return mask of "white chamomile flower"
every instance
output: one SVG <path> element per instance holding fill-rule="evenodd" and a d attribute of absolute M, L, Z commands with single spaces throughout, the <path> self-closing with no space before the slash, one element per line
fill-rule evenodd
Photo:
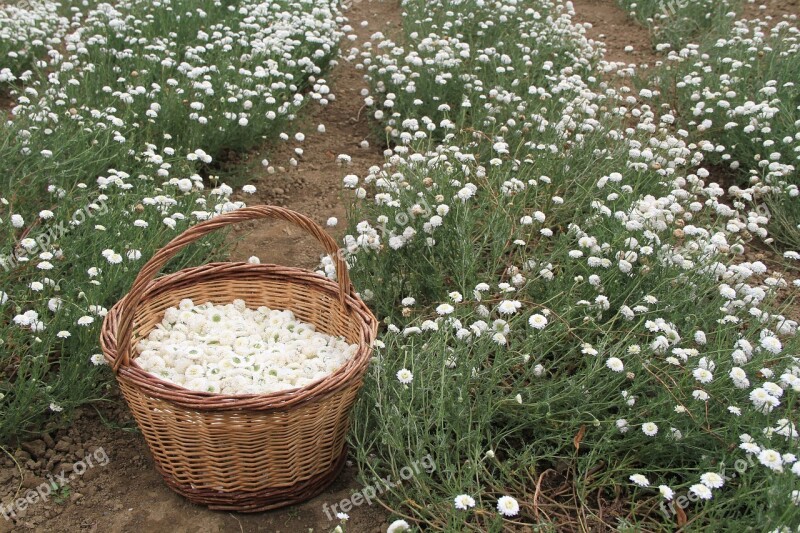
<path fill-rule="evenodd" d="M 718 474 L 713 472 L 709 472 L 701 475 L 701 483 L 709 488 L 713 489 L 722 487 L 724 483 L 724 479 Z"/>
<path fill-rule="evenodd" d="M 454 307 L 450 304 L 444 303 L 445 304 L 440 304 L 436 309 L 437 314 L 441 315 L 442 316 L 450 314 L 454 311 Z"/>
<path fill-rule="evenodd" d="M 761 464 L 774 471 L 779 472 L 783 472 L 783 459 L 780 453 L 775 450 L 769 449 L 764 449 L 758 453 L 758 459 Z"/>
<path fill-rule="evenodd" d="M 521 302 L 514 300 L 502 300 L 498 305 L 497 309 L 500 314 L 508 315 L 516 313 L 521 306 Z"/>
<path fill-rule="evenodd" d="M 762 338 L 760 342 L 761 347 L 771 353 L 776 354 L 780 353 L 782 349 L 782 344 L 778 338 L 774 336 L 769 335 Z"/>
<path fill-rule="evenodd" d="M 544 315 L 536 313 L 530 316 L 528 320 L 529 325 L 533 328 L 539 330 L 543 329 L 548 323 L 547 319 Z"/>
<path fill-rule="evenodd" d="M 519 512 L 520 507 L 516 499 L 510 496 L 503 496 L 498 499 L 497 506 L 498 511 L 504 516 L 509 517 L 516 516 Z"/>
<path fill-rule="evenodd" d="M 473 497 L 466 494 L 462 494 L 454 497 L 454 505 L 456 509 L 462 510 L 466 510 L 475 507 L 476 503 Z"/>
<path fill-rule="evenodd" d="M 401 520 L 396 520 L 389 525 L 385 533 L 400 533 L 406 531 L 410 529 L 410 525 L 404 520 L 400 519 Z"/>
<path fill-rule="evenodd" d="M 694 378 L 701 383 L 705 384 L 711 382 L 713 379 L 713 374 L 709 370 L 702 368 L 696 368 L 693 372 Z"/>
<path fill-rule="evenodd" d="M 648 436 L 655 436 L 658 432 L 658 427 L 655 423 L 651 422 L 645 422 L 641 427 L 643 433 Z"/>
<path fill-rule="evenodd" d="M 706 485 L 702 484 L 693 484 L 688 490 L 699 498 L 704 500 L 708 500 L 712 498 L 712 493 L 710 489 Z"/>
<path fill-rule="evenodd" d="M 405 385 L 410 384 L 413 380 L 413 374 L 407 369 L 403 368 L 396 373 L 397 380 L 401 383 Z"/>

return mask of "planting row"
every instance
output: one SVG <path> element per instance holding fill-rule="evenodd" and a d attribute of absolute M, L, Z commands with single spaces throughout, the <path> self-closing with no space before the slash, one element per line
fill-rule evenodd
<path fill-rule="evenodd" d="M 342 20 L 335 1 L 249 1 L 230 5 L 216 1 L 169 1 L 131 0 L 110 4 L 35 4 L 1 9 L 0 34 L 16 34 L 15 40 L 3 40 L 3 53 L 16 61 L 1 64 L 4 78 L 14 102 L 0 132 L 0 264 L 0 369 L 0 443 L 28 434 L 67 415 L 77 405 L 104 396 L 108 375 L 98 372 L 98 330 L 106 309 L 124 294 L 145 259 L 168 240 L 195 222 L 244 205 L 231 199 L 233 189 L 214 178 L 218 159 L 277 136 L 307 101 L 327 102 L 332 96 L 321 75 L 336 54 Z M 170 268 L 209 260 L 219 248 L 218 241 L 206 242 L 181 255 Z"/>
<path fill-rule="evenodd" d="M 709 164 L 727 169 L 728 179 L 750 190 L 745 195 L 762 204 L 771 220 L 770 230 L 779 245 L 793 249 L 800 249 L 800 194 L 797 167 L 800 160 L 800 88 L 796 80 L 800 67 L 800 29 L 794 16 L 786 18 L 739 19 L 734 11 L 741 3 L 678 2 L 665 5 L 649 1 L 632 3 L 622 2 L 637 18 L 652 26 L 656 50 L 662 53 L 661 65 L 655 69 L 651 83 L 665 88 L 663 100 L 677 109 L 677 125 L 686 131 L 687 139 L 701 147 Z M 679 40 L 672 38 L 664 28 L 654 23 L 649 13 L 653 10 L 661 10 L 660 18 L 666 27 L 686 37 Z"/>
<path fill-rule="evenodd" d="M 741 158 L 698 119 L 691 132 L 682 128 L 683 114 L 668 104 L 662 86 L 616 77 L 577 24 L 571 2 L 466 1 L 459 4 L 406 0 L 403 39 L 395 43 L 377 32 L 368 48 L 350 51 L 350 59 L 362 63 L 372 88 L 365 100 L 393 148 L 384 165 L 345 182 L 356 198 L 346 243 L 356 285 L 376 311 L 390 322 L 355 418 L 355 445 L 364 472 L 395 475 L 417 457 L 430 453 L 438 469 L 394 490 L 392 501 L 405 519 L 425 529 L 498 531 L 511 524 L 549 524 L 555 528 L 623 527 L 659 529 L 685 523 L 771 529 L 796 524 L 800 504 L 797 417 L 800 376 L 796 320 L 789 316 L 798 287 L 752 255 L 753 242 L 768 239 L 770 216 L 759 207 L 765 181 L 781 187 L 792 148 L 763 167 L 759 179 L 726 197 L 716 159 Z M 787 135 L 793 126 L 762 107 L 723 132 L 746 131 L 749 120 Z M 722 114 L 752 98 L 742 84 L 706 107 Z M 705 70 L 696 61 L 740 67 L 712 56 L 683 61 L 679 55 L 672 67 Z M 775 90 L 757 93 L 772 101 L 791 83 L 787 71 L 775 71 Z M 786 261 L 799 260 L 797 252 L 786 251 Z"/>

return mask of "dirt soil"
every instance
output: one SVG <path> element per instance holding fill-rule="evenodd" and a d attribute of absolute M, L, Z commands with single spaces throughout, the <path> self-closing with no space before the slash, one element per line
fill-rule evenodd
<path fill-rule="evenodd" d="M 261 153 L 250 154 L 251 183 L 258 187 L 255 195 L 240 198 L 249 205 L 267 204 L 283 206 L 307 215 L 324 226 L 329 217 L 336 217 L 340 223 L 330 231 L 339 238 L 345 225 L 346 209 L 342 197 L 342 178 L 351 173 L 363 179 L 370 167 L 384 163 L 383 141 L 375 136 L 374 126 L 368 119 L 361 90 L 367 87 L 362 71 L 355 68 L 356 61 L 349 63 L 342 58 L 326 79 L 335 98 L 323 107 L 313 102 L 305 111 L 300 130 L 306 135 L 302 143 L 292 138 Z M 299 229 L 281 222 L 259 221 L 241 225 L 231 237 L 236 241 L 231 260 L 245 260 L 254 255 L 264 262 L 313 268 L 318 264 L 322 250 L 318 244 Z M 377 31 L 393 37 L 401 27 L 400 3 L 392 0 L 363 0 L 354 3 L 347 15 L 358 39 L 353 42 L 344 40 L 341 47 L 342 55 L 348 55 L 350 48 L 358 47 Z M 341 165 L 336 159 L 341 153 L 351 156 L 350 165 Z M 260 163 L 266 158 L 275 171 L 271 174 Z M 319 124 L 326 126 L 324 134 L 316 131 Z M 303 150 L 302 157 L 295 154 L 295 147 Z M 293 157 L 298 162 L 295 167 L 289 163 Z M 368 20 L 368 26 L 361 27 L 361 20 Z M 364 140 L 368 147 L 361 147 Z"/>
<path fill-rule="evenodd" d="M 762 18 L 771 17 L 771 22 L 777 23 L 785 17 L 800 16 L 800 0 L 759 0 L 761 1 L 751 3 L 746 1 L 743 14 L 747 18 Z"/>
<path fill-rule="evenodd" d="M 356 480 L 356 468 L 349 464 L 336 481 L 319 496 L 303 504 L 276 511 L 252 514 L 216 512 L 191 504 L 168 488 L 156 471 L 148 450 L 127 408 L 120 398 L 115 405 L 99 412 L 89 408 L 79 411 L 68 429 L 50 433 L 26 443 L 14 453 L 14 461 L 5 456 L 0 465 L 0 501 L 3 505 L 0 531 L 97 532 L 214 532 L 329 532 L 339 523 L 333 512 L 327 511 L 333 520 L 329 520 L 323 506 L 337 504 L 362 487 Z M 386 521 L 386 512 L 378 505 L 363 505 L 350 511 L 349 531 L 378 532 Z M 51 479 L 62 479 L 66 479 L 66 487 L 21 511 L 18 506 L 9 511 L 9 505 Z M 22 481 L 15 460 L 24 474 Z"/>
<path fill-rule="evenodd" d="M 609 62 L 623 63 L 629 66 L 651 66 L 656 62 L 657 57 L 653 50 L 649 30 L 635 23 L 619 5 L 613 0 L 572 0 L 576 15 L 575 20 L 584 23 L 587 37 L 603 45 L 606 51 L 605 60 Z M 624 49 L 629 46 L 633 46 L 632 52 Z"/>

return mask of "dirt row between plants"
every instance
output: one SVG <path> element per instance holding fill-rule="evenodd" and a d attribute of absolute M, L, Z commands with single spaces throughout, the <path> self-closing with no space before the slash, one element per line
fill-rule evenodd
<path fill-rule="evenodd" d="M 634 72 L 636 76 L 647 76 L 647 71 L 664 59 L 653 50 L 653 42 L 648 29 L 638 24 L 613 0 L 572 0 L 576 15 L 576 21 L 584 22 L 587 38 L 596 41 L 605 51 L 605 61 L 618 63 Z M 770 269 L 769 274 L 780 273 L 787 285 L 777 290 L 777 303 L 781 306 L 796 290 L 791 283 L 800 277 L 800 269 L 783 258 L 780 252 L 755 239 L 751 242 L 741 261 L 761 261 Z M 756 2 L 745 2 L 741 15 L 750 19 L 760 18 L 768 21 L 771 26 L 787 18 L 800 17 L 800 0 L 760 0 Z M 711 175 L 709 180 L 718 182 L 725 189 L 734 184 L 735 180 L 730 169 L 722 167 L 709 168 Z M 788 318 L 800 321 L 800 307 L 794 306 L 786 311 Z M 609 80 L 617 87 L 628 84 L 629 72 L 625 78 L 617 78 Z"/>
<path fill-rule="evenodd" d="M 604 59 L 609 62 L 615 62 L 634 66 L 637 71 L 643 66 L 647 68 L 653 65 L 657 59 L 652 47 L 651 39 L 648 29 L 634 22 L 622 8 L 613 0 L 571 0 L 577 17 L 574 19 L 585 24 L 587 37 L 595 41 L 605 49 Z"/>
<path fill-rule="evenodd" d="M 301 131 L 306 137 L 300 142 L 293 137 L 263 152 L 253 152 L 244 164 L 250 173 L 250 183 L 258 187 L 255 195 L 240 198 L 249 205 L 265 204 L 282 206 L 306 214 L 324 226 L 330 217 L 337 218 L 339 225 L 327 228 L 338 237 L 346 225 L 346 210 L 342 195 L 342 180 L 348 173 L 364 178 L 371 166 L 384 164 L 383 140 L 374 138 L 370 120 L 364 107 L 361 91 L 367 87 L 362 72 L 354 67 L 358 60 L 349 63 L 342 58 L 326 80 L 332 88 L 333 98 L 325 107 L 312 103 L 302 119 Z M 313 268 L 318 265 L 322 251 L 319 245 L 300 230 L 287 224 L 259 221 L 241 225 L 232 236 L 234 247 L 231 260 L 244 260 L 254 255 L 264 262 Z M 342 54 L 346 56 L 351 48 L 358 47 L 377 31 L 392 35 L 401 28 L 400 3 L 390 0 L 363 0 L 355 4 L 347 14 L 358 38 L 355 42 L 344 40 L 341 46 Z M 350 155 L 350 163 L 345 165 L 337 161 L 340 155 Z M 265 159 L 272 168 L 271 172 L 260 163 Z M 324 134 L 317 130 L 319 125 L 324 126 Z M 297 147 L 303 151 L 300 156 L 294 151 Z"/>

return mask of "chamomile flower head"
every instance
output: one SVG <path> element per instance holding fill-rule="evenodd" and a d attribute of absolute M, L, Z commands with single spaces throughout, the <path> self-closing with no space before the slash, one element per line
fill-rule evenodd
<path fill-rule="evenodd" d="M 400 533 L 409 530 L 411 526 L 404 520 L 400 519 L 396 520 L 389 525 L 385 533 Z"/>
<path fill-rule="evenodd" d="M 673 490 L 669 486 L 665 485 L 659 485 L 658 490 L 659 488 L 659 492 L 665 500 L 671 500 L 673 499 L 675 494 Z"/>
<path fill-rule="evenodd" d="M 471 508 L 475 507 L 476 503 L 474 498 L 471 496 L 466 494 L 462 494 L 454 497 L 454 505 L 456 509 L 463 510 L 467 510 Z"/>
<path fill-rule="evenodd" d="M 718 474 L 714 472 L 708 472 L 701 475 L 701 483 L 709 488 L 715 489 L 720 488 L 724 485 L 724 481 L 723 477 Z"/>
<path fill-rule="evenodd" d="M 530 316 L 528 320 L 529 325 L 533 328 L 537 330 L 541 330 L 545 328 L 548 323 L 548 319 L 542 314 L 537 313 Z"/>
<path fill-rule="evenodd" d="M 655 436 L 658 432 L 659 428 L 655 423 L 651 422 L 647 422 L 642 425 L 641 429 L 644 434 L 651 437 Z"/>
<path fill-rule="evenodd" d="M 778 451 L 771 449 L 763 449 L 758 453 L 757 457 L 760 463 L 770 469 L 777 472 L 783 472 L 783 457 Z"/>
<path fill-rule="evenodd" d="M 497 502 L 497 509 L 503 516 L 510 517 L 516 516 L 519 512 L 520 508 L 518 502 L 515 498 L 506 495 L 499 498 Z"/>
<path fill-rule="evenodd" d="M 690 486 L 689 491 L 691 493 L 701 500 L 708 500 L 712 498 L 712 493 L 710 489 L 706 485 L 702 484 L 694 484 Z"/>
<path fill-rule="evenodd" d="M 436 309 L 437 314 L 444 316 L 451 314 L 454 310 L 454 308 L 452 305 L 445 303 L 438 305 Z"/>
<path fill-rule="evenodd" d="M 407 369 L 403 368 L 396 373 L 396 376 L 399 382 L 405 385 L 410 384 L 413 380 L 413 374 Z"/>
<path fill-rule="evenodd" d="M 513 314 L 517 312 L 521 307 L 521 302 L 514 300 L 502 300 L 498 305 L 497 309 L 500 314 L 507 315 Z"/>

